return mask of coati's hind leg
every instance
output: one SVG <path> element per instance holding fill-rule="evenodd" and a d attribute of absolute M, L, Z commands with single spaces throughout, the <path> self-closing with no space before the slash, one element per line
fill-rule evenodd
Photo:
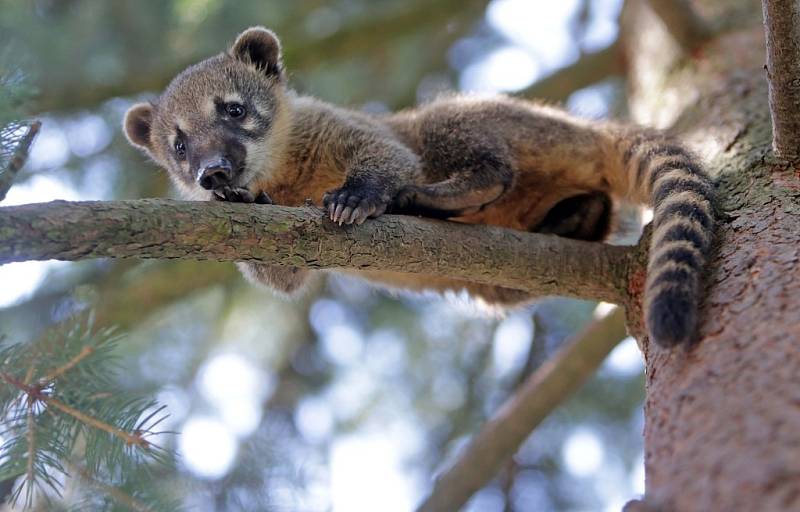
<path fill-rule="evenodd" d="M 395 213 L 440 218 L 456 217 L 477 212 L 501 197 L 504 192 L 510 188 L 513 178 L 513 172 L 510 164 L 503 156 L 503 151 L 491 151 L 487 149 L 474 148 L 459 155 L 452 155 L 440 162 L 434 161 L 427 163 L 438 170 L 445 170 L 456 165 L 461 166 L 444 180 L 424 185 L 407 185 L 395 197 L 390 208 Z"/>
<path fill-rule="evenodd" d="M 311 270 L 296 267 L 272 265 L 243 262 L 237 262 L 237 267 L 247 280 L 254 284 L 264 286 L 283 295 L 291 296 L 295 295 L 306 287 L 311 278 L 317 273 Z"/>
<path fill-rule="evenodd" d="M 409 215 L 418 215 L 435 218 L 443 218 L 456 217 L 476 212 L 499 198 L 506 189 L 506 185 L 502 183 L 477 183 L 472 179 L 463 175 L 459 175 L 434 184 L 418 186 L 414 185 L 407 186 L 398 193 L 390 208 L 392 213 L 397 213 Z"/>
<path fill-rule="evenodd" d="M 593 192 L 574 196 L 564 199 L 551 208 L 540 224 L 531 231 L 542 233 L 548 233 L 570 238 L 591 241 L 600 241 L 605 239 L 610 232 L 613 206 L 611 199 L 608 195 L 602 192 Z"/>

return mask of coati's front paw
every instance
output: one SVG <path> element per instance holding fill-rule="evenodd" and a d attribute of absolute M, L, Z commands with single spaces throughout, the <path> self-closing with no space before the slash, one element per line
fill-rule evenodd
<path fill-rule="evenodd" d="M 390 198 L 388 194 L 372 186 L 366 185 L 351 186 L 345 185 L 344 187 L 327 192 L 323 197 L 323 205 L 328 212 L 331 220 L 340 224 L 360 224 L 370 217 L 377 217 L 386 211 Z"/>
<path fill-rule="evenodd" d="M 272 204 L 271 198 L 263 190 L 256 195 L 245 188 L 224 186 L 216 189 L 213 192 L 216 199 L 222 201 L 241 203 Z"/>

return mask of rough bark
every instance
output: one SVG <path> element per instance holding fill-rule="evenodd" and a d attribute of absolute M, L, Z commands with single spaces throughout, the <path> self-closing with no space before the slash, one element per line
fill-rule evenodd
<path fill-rule="evenodd" d="M 756 0 L 692 2 L 697 7 L 720 18 L 734 16 L 747 22 L 714 38 L 688 60 L 675 59 L 675 54 L 664 50 L 667 40 L 639 2 L 632 2 L 625 23 L 632 88 L 632 109 L 642 121 L 675 128 L 705 156 L 718 181 L 721 218 L 717 243 L 718 251 L 708 283 L 709 292 L 698 342 L 690 351 L 663 352 L 641 339 L 646 358 L 647 384 L 645 442 L 646 496 L 639 510 L 721 511 L 742 510 L 800 510 L 800 308 L 796 307 L 800 298 L 800 183 L 797 170 L 772 157 L 767 88 L 763 75 L 764 39 Z"/>
<path fill-rule="evenodd" d="M 800 3 L 794 0 L 763 0 L 763 12 L 766 37 L 767 61 L 766 69 L 769 82 L 769 103 L 772 114 L 773 146 L 776 154 L 783 157 L 796 158 L 800 155 Z"/>
<path fill-rule="evenodd" d="M 184 202 L 165 200 L 139 200 L 112 202 L 57 202 L 0 208 L 0 264 L 15 261 L 50 259 L 72 260 L 101 257 L 174 258 L 229 261 L 255 261 L 312 268 L 345 268 L 361 270 L 382 270 L 439 275 L 524 290 L 537 295 L 561 295 L 626 304 L 627 274 L 635 252 L 633 248 L 577 241 L 486 226 L 476 226 L 387 215 L 358 226 L 339 226 L 327 220 L 322 210 L 312 207 L 295 208 L 207 202 Z"/>

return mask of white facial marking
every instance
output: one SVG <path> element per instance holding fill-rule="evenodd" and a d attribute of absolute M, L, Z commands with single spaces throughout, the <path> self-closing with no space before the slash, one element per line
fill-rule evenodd
<path fill-rule="evenodd" d="M 243 141 L 244 145 L 247 151 L 245 170 L 243 178 L 244 183 L 247 183 L 257 176 L 257 174 L 267 166 L 269 157 L 268 146 L 264 141 Z"/>
<path fill-rule="evenodd" d="M 211 117 L 215 115 L 216 110 L 216 106 L 213 98 L 209 97 L 203 103 L 203 111 L 206 116 Z"/>
<path fill-rule="evenodd" d="M 181 117 L 177 117 L 176 120 L 176 125 L 179 130 L 185 133 L 186 131 L 184 127 L 189 125 L 189 124 L 185 118 Z"/>
<path fill-rule="evenodd" d="M 226 103 L 243 103 L 242 97 L 237 93 L 229 93 L 224 96 L 223 101 Z"/>

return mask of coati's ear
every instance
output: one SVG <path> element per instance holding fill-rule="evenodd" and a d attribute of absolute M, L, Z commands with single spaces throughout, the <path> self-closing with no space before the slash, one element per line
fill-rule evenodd
<path fill-rule="evenodd" d="M 280 79 L 282 75 L 281 46 L 277 37 L 272 31 L 262 27 L 253 27 L 246 30 L 239 35 L 230 50 L 231 56 L 245 63 L 254 65 L 267 75 Z"/>
<path fill-rule="evenodd" d="M 151 128 L 154 111 L 153 105 L 149 103 L 140 103 L 131 107 L 127 112 L 124 119 L 124 129 L 126 136 L 131 144 L 152 154 Z"/>

